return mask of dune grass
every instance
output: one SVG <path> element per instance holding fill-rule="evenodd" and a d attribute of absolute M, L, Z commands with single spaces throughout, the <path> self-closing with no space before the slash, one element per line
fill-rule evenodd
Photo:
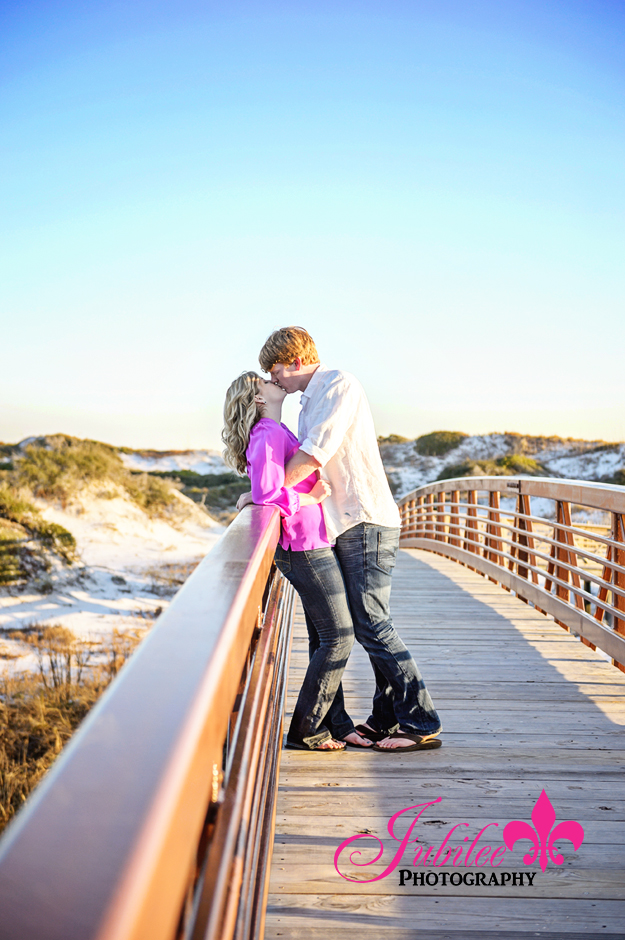
<path fill-rule="evenodd" d="M 479 476 L 511 476 L 516 475 L 547 476 L 547 471 L 539 462 L 524 455 L 512 454 L 493 460 L 467 460 L 461 463 L 448 466 L 444 468 L 437 478 L 437 482 L 458 477 Z"/>
<path fill-rule="evenodd" d="M 174 507 L 177 501 L 172 483 L 146 473 L 134 474 L 125 467 L 116 449 L 108 445 L 89 440 L 81 440 L 64 435 L 53 435 L 40 439 L 26 446 L 21 454 L 13 456 L 13 470 L 7 475 L 8 483 L 16 493 L 24 490 L 40 498 L 60 501 L 63 506 L 83 488 L 93 483 L 102 483 L 103 493 L 109 497 L 115 495 L 116 490 L 106 490 L 107 485 L 123 489 L 134 502 L 150 516 L 164 516 Z"/>
<path fill-rule="evenodd" d="M 80 723 L 142 639 L 145 631 L 115 632 L 104 640 L 92 643 L 77 640 L 71 632 L 62 626 L 44 626 L 35 624 L 24 631 L 11 631 L 2 635 L 20 641 L 37 656 L 38 672 L 0 676 L 0 830 L 8 823 L 46 772 Z M 11 659 L 14 655 L 0 648 L 0 658 Z"/>

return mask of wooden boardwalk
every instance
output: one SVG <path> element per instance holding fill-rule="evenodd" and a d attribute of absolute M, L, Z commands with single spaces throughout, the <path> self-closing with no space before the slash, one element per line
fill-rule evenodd
<path fill-rule="evenodd" d="M 332 755 L 283 751 L 265 938 L 366 938 L 438 940 L 561 938 L 625 937 L 625 792 L 622 785 L 625 760 L 625 675 L 549 619 L 471 570 L 428 552 L 402 550 L 394 578 L 393 610 L 396 626 L 418 662 L 442 718 L 444 746 L 438 750 L 399 755 L 350 750 Z M 477 868 L 472 864 L 481 846 L 503 847 L 503 827 L 511 820 L 531 821 L 532 810 L 544 787 L 558 820 L 577 820 L 586 834 L 577 852 L 569 841 L 557 841 L 565 861 L 560 868 L 550 861 L 545 871 L 522 861 L 531 843 L 519 841 L 494 868 L 486 852 Z M 420 842 L 408 846 L 396 872 L 370 884 L 355 884 L 340 877 L 333 868 L 334 853 L 342 841 L 359 832 L 379 836 L 385 846 L 380 862 L 361 868 L 351 867 L 347 851 L 341 855 L 340 869 L 351 877 L 371 879 L 383 872 L 401 845 L 387 834 L 388 818 L 402 809 L 438 799 L 442 801 L 424 810 L 411 835 Z M 373 687 L 371 668 L 361 648 L 355 646 L 344 680 L 348 708 L 357 723 L 368 715 Z M 467 847 L 483 827 L 495 821 L 478 841 L 469 865 L 412 866 L 416 848 L 433 846 L 431 859 L 452 826 L 464 823 L 450 837 L 446 848 Z M 304 618 L 298 613 L 289 678 L 289 718 L 307 661 Z M 442 874 L 485 872 L 486 882 L 496 873 L 498 886 L 442 885 Z M 439 874 L 439 885 L 399 884 L 398 869 Z M 531 887 L 500 883 L 504 873 L 536 873 Z M 374 858 L 380 845 L 372 838 L 357 842 L 365 861 Z M 401 840 L 416 812 L 399 818 L 394 832 Z"/>

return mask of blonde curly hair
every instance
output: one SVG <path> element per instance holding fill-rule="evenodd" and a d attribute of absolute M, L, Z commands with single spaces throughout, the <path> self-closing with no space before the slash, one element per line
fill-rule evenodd
<path fill-rule="evenodd" d="M 256 372 L 250 371 L 241 374 L 230 386 L 227 391 L 224 406 L 224 426 L 221 436 L 224 446 L 223 455 L 225 463 L 240 475 L 245 475 L 247 466 L 246 453 L 252 428 L 262 416 L 261 406 L 255 401 L 255 397 L 261 393 L 260 383 L 265 381 Z"/>

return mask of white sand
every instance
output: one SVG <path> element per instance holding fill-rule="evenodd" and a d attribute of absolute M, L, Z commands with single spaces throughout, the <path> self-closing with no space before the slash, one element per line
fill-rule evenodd
<path fill-rule="evenodd" d="M 66 508 L 39 500 L 35 501 L 44 518 L 64 526 L 76 537 L 79 561 L 70 567 L 57 563 L 49 576 L 53 590 L 49 593 L 38 593 L 31 586 L 21 591 L 14 588 L 0 589 L 0 630 L 20 629 L 34 624 L 63 625 L 82 638 L 100 636 L 116 628 L 122 630 L 150 625 L 179 587 L 171 576 L 183 577 L 212 548 L 224 530 L 193 502 L 178 492 L 179 504 L 173 524 L 163 519 L 151 519 L 136 505 L 118 491 L 114 498 L 102 498 L 95 489 L 85 491 Z M 19 660 L 7 660 L 15 669 L 32 668 L 34 657 L 20 656 Z M 9 655 L 25 650 L 20 644 L 3 639 L 0 644 Z"/>

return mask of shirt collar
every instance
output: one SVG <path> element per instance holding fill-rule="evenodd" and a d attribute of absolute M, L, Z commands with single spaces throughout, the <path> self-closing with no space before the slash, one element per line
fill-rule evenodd
<path fill-rule="evenodd" d="M 322 364 L 320 364 L 312 375 L 307 387 L 301 394 L 301 398 L 310 398 L 319 382 L 321 378 L 321 374 L 329 370 Z"/>

